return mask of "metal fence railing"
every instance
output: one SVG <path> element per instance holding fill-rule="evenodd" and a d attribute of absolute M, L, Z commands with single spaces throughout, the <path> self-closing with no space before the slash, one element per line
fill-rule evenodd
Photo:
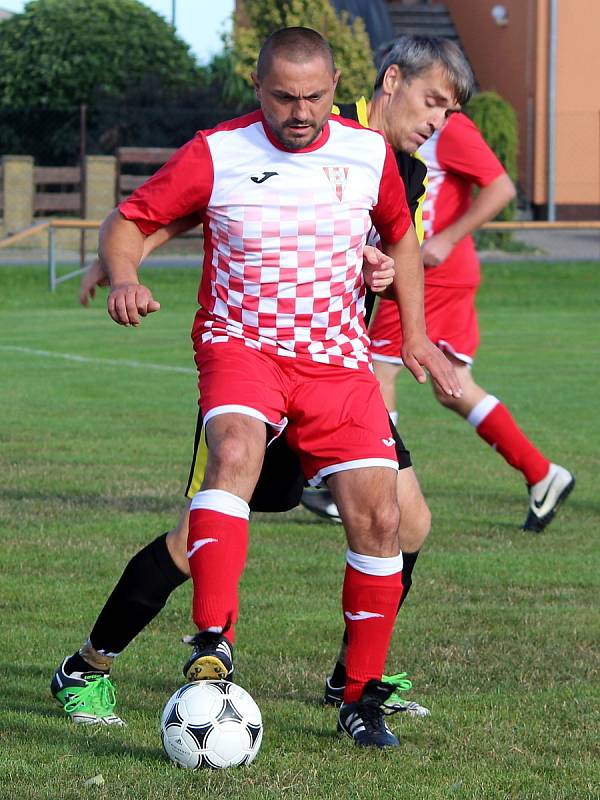
<path fill-rule="evenodd" d="M 58 276 L 57 263 L 58 265 L 56 235 L 59 230 L 75 230 L 82 231 L 99 229 L 102 221 L 94 220 L 68 219 L 57 219 L 38 223 L 26 229 L 0 240 L 0 250 L 14 246 L 29 238 L 47 232 L 47 253 L 48 285 L 49 291 L 54 291 L 58 285 L 82 274 L 86 267 L 81 262 L 79 268 Z M 550 231 L 573 230 L 600 230 L 600 221 L 547 222 L 541 221 L 511 221 L 509 222 L 492 222 L 482 226 L 482 229 L 492 231 Z"/>

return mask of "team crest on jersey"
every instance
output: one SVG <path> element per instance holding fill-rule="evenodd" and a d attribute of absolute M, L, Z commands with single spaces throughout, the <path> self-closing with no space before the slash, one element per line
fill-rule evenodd
<path fill-rule="evenodd" d="M 322 167 L 340 202 L 342 201 L 344 190 L 346 185 L 349 168 L 340 166 L 333 166 L 329 167 Z"/>

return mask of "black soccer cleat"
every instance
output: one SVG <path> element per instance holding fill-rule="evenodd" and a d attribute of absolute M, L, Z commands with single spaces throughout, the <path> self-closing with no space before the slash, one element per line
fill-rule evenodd
<path fill-rule="evenodd" d="M 328 705 L 336 707 L 340 707 L 342 705 L 345 686 L 334 686 L 332 683 L 332 676 L 327 676 L 325 680 L 325 684 L 323 701 L 324 705 Z"/>
<path fill-rule="evenodd" d="M 385 703 L 386 713 L 392 713 L 386 709 L 391 709 L 395 712 L 403 712 L 412 717 L 425 717 L 430 715 L 430 710 L 413 700 L 407 700 L 401 696 L 401 693 L 408 691 L 412 688 L 412 682 L 406 679 L 406 673 L 400 673 L 393 676 L 382 676 L 382 681 L 393 686 L 393 692 Z M 332 681 L 332 676 L 328 676 L 325 681 L 323 704 L 331 706 L 338 707 L 342 705 L 345 686 L 333 686 Z"/>
<path fill-rule="evenodd" d="M 193 652 L 183 668 L 183 674 L 190 682 L 201 680 L 230 680 L 234 670 L 233 661 L 233 646 L 222 634 L 205 631 L 192 636 L 184 638 L 184 642 L 193 646 Z"/>
<path fill-rule="evenodd" d="M 384 748 L 389 747 L 398 747 L 400 743 L 398 738 L 391 732 L 385 721 L 385 716 L 397 712 L 393 709 L 386 709 L 385 702 L 394 691 L 394 686 L 372 679 L 365 685 L 360 699 L 352 703 L 343 703 L 340 708 L 337 727 L 338 731 L 344 733 L 352 739 L 356 745 L 360 746 Z"/>
<path fill-rule="evenodd" d="M 548 474 L 543 480 L 529 487 L 530 498 L 528 514 L 522 530 L 537 533 L 542 532 L 553 519 L 560 505 L 569 496 L 575 485 L 575 477 L 566 469 L 559 465 L 551 464 Z"/>

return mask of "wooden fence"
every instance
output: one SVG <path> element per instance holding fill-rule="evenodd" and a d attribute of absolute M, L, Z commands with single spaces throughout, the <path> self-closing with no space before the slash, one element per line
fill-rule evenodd
<path fill-rule="evenodd" d="M 117 151 L 116 203 L 120 202 L 130 194 L 161 166 L 166 162 L 176 149 L 163 148 L 121 147 Z M 133 166 L 136 172 L 130 172 Z"/>
<path fill-rule="evenodd" d="M 35 167 L 33 173 L 34 187 L 34 216 L 49 216 L 57 213 L 83 216 L 84 210 L 82 203 L 83 194 L 82 190 L 83 172 L 80 167 Z"/>

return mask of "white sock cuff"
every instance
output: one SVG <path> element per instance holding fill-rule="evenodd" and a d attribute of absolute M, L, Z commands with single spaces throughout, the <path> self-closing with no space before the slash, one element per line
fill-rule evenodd
<path fill-rule="evenodd" d="M 403 565 L 403 558 L 401 552 L 396 556 L 387 558 L 358 554 L 348 549 L 346 555 L 346 561 L 349 566 L 358 571 L 369 575 L 388 576 L 402 571 Z"/>
<path fill-rule="evenodd" d="M 192 500 L 190 509 L 205 509 L 212 510 L 226 515 L 248 520 L 250 513 L 249 505 L 243 499 L 224 490 L 213 489 L 211 490 L 203 490 L 196 493 Z"/>
<path fill-rule="evenodd" d="M 500 402 L 498 398 L 492 395 L 488 394 L 472 408 L 467 417 L 467 421 L 474 427 L 477 428 L 483 421 Z"/>
<path fill-rule="evenodd" d="M 398 411 L 389 411 L 389 416 L 394 426 L 396 426 L 398 421 Z"/>

